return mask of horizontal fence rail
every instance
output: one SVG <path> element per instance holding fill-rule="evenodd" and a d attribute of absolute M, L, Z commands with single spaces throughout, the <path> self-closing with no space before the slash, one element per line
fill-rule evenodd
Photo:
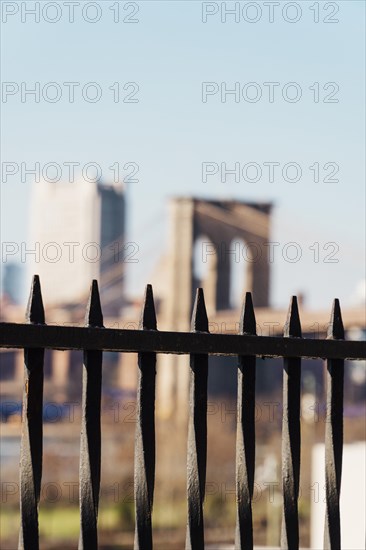
<path fill-rule="evenodd" d="M 136 425 L 134 475 L 135 523 L 134 550 L 153 550 L 152 516 L 155 479 L 155 397 L 156 353 L 190 354 L 187 450 L 187 505 L 186 550 L 204 550 L 204 506 L 207 453 L 207 382 L 209 374 L 209 355 L 238 356 L 236 448 L 236 514 L 235 549 L 252 550 L 254 542 L 252 508 L 255 468 L 255 399 L 256 357 L 283 357 L 282 478 L 283 500 L 281 546 L 283 550 L 299 550 L 299 528 L 298 507 L 301 443 L 300 417 L 301 377 L 301 358 L 319 358 L 327 360 L 327 419 L 325 440 L 326 511 L 324 525 L 324 550 L 341 550 L 340 515 L 339 506 L 342 466 L 343 438 L 343 394 L 344 360 L 366 360 L 366 342 L 345 341 L 339 301 L 335 299 L 326 340 L 303 339 L 296 297 L 292 297 L 282 338 L 256 336 L 256 323 L 251 294 L 246 294 L 242 310 L 238 334 L 210 334 L 203 291 L 198 289 L 192 315 L 191 332 L 158 331 L 152 288 L 147 285 L 138 331 L 103 328 L 103 317 L 97 282 L 92 283 L 84 327 L 46 325 L 39 278 L 34 276 L 26 316 L 26 324 L 0 323 L 0 348 L 24 348 L 24 382 L 20 468 L 20 510 L 19 549 L 39 550 L 38 511 L 42 472 L 42 440 L 43 362 L 45 349 L 66 350 L 75 349 L 84 351 L 83 369 L 82 412 L 80 439 L 80 527 L 79 550 L 96 550 L 98 546 L 98 515 L 101 462 L 101 391 L 103 351 L 134 352 L 138 354 L 137 420 Z"/>
<path fill-rule="evenodd" d="M 45 348 L 59 350 L 80 350 L 84 349 L 123 352 L 144 352 L 174 354 L 202 354 L 231 356 L 240 355 L 252 355 L 272 358 L 281 357 L 326 358 L 354 360 L 362 360 L 366 354 L 366 343 L 361 341 L 334 341 L 326 339 L 290 339 L 281 337 L 223 334 L 193 333 L 161 331 L 144 331 L 124 329 L 114 329 L 90 327 L 71 327 L 48 325 L 28 325 L 13 323 L 0 323 L 0 347 L 7 348 Z"/>

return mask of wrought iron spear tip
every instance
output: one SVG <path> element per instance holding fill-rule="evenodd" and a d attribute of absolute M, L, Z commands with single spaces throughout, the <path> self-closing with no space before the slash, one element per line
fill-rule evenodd
<path fill-rule="evenodd" d="M 284 329 L 284 337 L 302 337 L 302 332 L 300 319 L 299 314 L 297 298 L 296 296 L 292 296 L 289 307 L 286 321 Z"/>
<path fill-rule="evenodd" d="M 256 321 L 251 292 L 246 292 L 241 312 L 240 320 L 240 324 L 239 331 L 243 334 L 256 335 Z"/>
<path fill-rule="evenodd" d="M 344 339 L 345 334 L 344 333 L 344 329 L 341 311 L 339 299 L 336 298 L 333 303 L 331 314 L 330 322 L 328 327 L 327 336 L 328 339 Z"/>
<path fill-rule="evenodd" d="M 193 332 L 197 331 L 202 332 L 209 332 L 208 324 L 208 320 L 206 308 L 205 304 L 204 293 L 202 288 L 198 288 L 196 292 L 195 302 L 194 304 L 191 321 L 191 331 Z"/>
<path fill-rule="evenodd" d="M 157 324 L 155 308 L 154 302 L 152 284 L 146 284 L 143 306 L 141 313 L 139 325 L 139 329 L 150 330 L 157 330 Z"/>
<path fill-rule="evenodd" d="M 30 293 L 27 307 L 26 312 L 26 319 L 28 323 L 39 324 L 45 324 L 45 316 L 42 296 L 39 275 L 34 275 L 32 281 Z"/>
<path fill-rule="evenodd" d="M 86 326 L 103 327 L 103 317 L 100 299 L 98 284 L 97 280 L 93 280 L 91 286 L 90 291 L 89 298 L 86 310 L 85 322 Z"/>

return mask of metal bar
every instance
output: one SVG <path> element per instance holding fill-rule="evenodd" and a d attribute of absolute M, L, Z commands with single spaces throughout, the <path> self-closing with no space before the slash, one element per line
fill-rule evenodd
<path fill-rule="evenodd" d="M 155 407 L 156 353 L 138 353 L 139 377 L 137 395 L 137 410 L 135 446 L 134 484 L 135 504 L 135 531 L 134 550 L 152 550 L 153 546 L 152 533 L 152 514 L 155 476 L 155 423 L 154 419 Z M 140 321 L 140 330 L 157 330 L 155 309 L 151 284 L 146 286 L 144 304 Z"/>
<path fill-rule="evenodd" d="M 80 525 L 79 550 L 97 550 L 98 546 L 97 524 L 99 500 L 101 459 L 101 392 L 102 370 L 102 350 L 84 350 L 81 433 L 80 440 L 80 483 L 79 487 L 80 497 Z M 101 308 L 97 281 L 93 280 L 86 315 L 86 326 L 103 327 L 103 317 Z"/>
<path fill-rule="evenodd" d="M 23 550 L 38 550 L 39 546 L 38 511 L 42 472 L 43 436 L 43 377 L 44 349 L 24 349 L 25 365 L 25 374 L 23 400 L 20 464 L 20 528 L 18 549 Z M 26 316 L 28 323 L 44 323 L 45 319 L 39 276 L 34 276 L 29 299 Z"/>
<path fill-rule="evenodd" d="M 325 550 L 341 550 L 340 513 L 339 501 L 340 497 L 343 445 L 343 397 L 344 375 L 344 364 L 343 360 L 328 359 L 327 364 L 327 404 L 325 438 L 325 469 L 326 491 L 326 511 L 325 520 L 324 543 Z M 335 339 L 344 339 L 344 331 L 339 301 L 335 300 L 333 306 L 330 325 L 329 324 L 328 338 Z"/>
<path fill-rule="evenodd" d="M 300 402 L 301 380 L 301 358 L 284 358 L 283 375 L 283 408 L 282 431 L 282 470 L 283 504 L 281 539 L 281 550 L 298 550 L 299 544 L 298 500 L 299 492 L 301 436 L 300 431 Z M 284 332 L 284 338 L 301 338 L 302 334 L 296 297 L 292 297 Z"/>
<path fill-rule="evenodd" d="M 44 325 L 30 325 L 11 323 L 0 323 L 0 347 L 11 348 L 37 348 L 41 347 L 49 349 L 83 349 L 128 352 L 142 352 L 188 354 L 237 355 L 255 355 L 259 357 L 289 357 L 322 358 L 361 360 L 366 358 L 366 341 L 351 341 L 303 339 L 244 335 L 149 331 L 84 327 L 75 327 Z"/>
<path fill-rule="evenodd" d="M 237 509 L 235 543 L 235 548 L 242 550 L 253 550 L 253 542 L 252 500 L 253 496 L 255 463 L 255 390 L 256 356 L 238 356 L 238 380 L 237 413 L 236 460 L 236 493 Z M 240 333 L 256 335 L 256 323 L 251 294 L 247 292 L 240 323 Z"/>
<path fill-rule="evenodd" d="M 205 494 L 207 449 L 207 394 L 208 354 L 190 354 L 189 408 L 188 433 L 187 466 L 187 491 L 188 511 L 186 541 L 186 550 L 204 550 L 204 535 L 203 502 Z M 191 330 L 208 332 L 208 321 L 202 289 L 198 289 L 196 296 L 192 317 Z"/>

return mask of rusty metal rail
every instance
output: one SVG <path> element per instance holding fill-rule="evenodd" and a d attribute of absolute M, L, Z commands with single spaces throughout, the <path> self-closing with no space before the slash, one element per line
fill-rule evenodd
<path fill-rule="evenodd" d="M 326 508 L 324 546 L 325 550 L 340 550 L 340 522 L 339 503 L 341 479 L 343 440 L 343 380 L 345 359 L 366 359 L 366 343 L 345 341 L 339 300 L 334 300 L 327 340 L 303 339 L 296 297 L 291 300 L 283 337 L 257 337 L 254 310 L 250 293 L 246 294 L 238 335 L 209 334 L 203 291 L 197 290 L 190 333 L 158 332 L 151 285 L 147 285 L 139 330 L 104 329 L 97 282 L 93 280 L 84 327 L 46 326 L 39 277 L 34 276 L 26 316 L 27 324 L 0 323 L 0 348 L 24 348 L 25 366 L 20 471 L 20 500 L 21 522 L 19 533 L 19 549 L 34 550 L 39 549 L 38 510 L 42 472 L 42 414 L 44 349 L 84 349 L 82 416 L 80 444 L 80 525 L 79 550 L 93 550 L 98 548 L 97 528 L 100 482 L 101 448 L 100 406 L 101 402 L 102 351 L 137 352 L 139 375 L 138 381 L 134 487 L 135 501 L 135 550 L 151 550 L 153 546 L 152 516 L 155 472 L 155 370 L 157 353 L 190 354 L 190 372 L 187 477 L 187 499 L 188 505 L 186 549 L 204 550 L 204 521 L 203 504 L 205 493 L 207 450 L 207 380 L 209 373 L 209 355 L 238 355 L 237 433 L 236 452 L 236 497 L 237 503 L 235 549 L 253 550 L 252 505 L 255 463 L 255 395 L 256 357 L 283 357 L 282 487 L 284 500 L 281 541 L 282 549 L 298 550 L 299 544 L 298 500 L 300 468 L 300 410 L 301 358 L 324 358 L 327 362 L 327 418 L 325 444 L 326 472 Z"/>

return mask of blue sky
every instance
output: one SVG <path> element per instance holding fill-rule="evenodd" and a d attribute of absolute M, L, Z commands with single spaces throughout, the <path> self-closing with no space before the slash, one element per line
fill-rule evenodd
<path fill-rule="evenodd" d="M 64 2 L 58 2 L 62 17 L 54 25 L 42 19 L 36 24 L 31 16 L 21 21 L 21 2 L 16 3 L 20 12 L 10 16 L 2 26 L 2 81 L 27 84 L 57 82 L 63 91 L 60 101 L 35 103 L 30 97 L 22 104 L 19 92 L 2 102 L 2 162 L 24 163 L 28 166 L 57 162 L 99 163 L 107 180 L 110 173 L 108 167 L 115 163 L 135 162 L 139 165 L 138 182 L 129 184 L 128 240 L 139 244 L 139 263 L 128 265 L 128 290 L 141 295 L 147 278 L 168 241 L 166 198 L 177 194 L 275 202 L 271 240 L 279 243 L 279 251 L 289 242 L 296 242 L 301 248 L 303 257 L 296 263 L 285 261 L 279 252 L 272 266 L 271 302 L 276 306 L 286 306 L 291 294 L 304 291 L 310 307 L 328 307 L 336 295 L 346 307 L 353 302 L 355 289 L 365 277 L 364 90 L 364 3 L 360 1 L 330 3 L 318 2 L 320 23 L 314 23 L 314 2 L 297 2 L 302 15 L 297 23 L 286 22 L 281 14 L 286 2 L 276 7 L 274 23 L 270 23 L 264 2 L 251 3 L 262 9 L 262 16 L 257 23 L 235 22 L 233 16 L 222 24 L 219 12 L 202 23 L 202 3 L 197 1 L 150 1 L 120 4 L 121 19 L 138 7 L 137 23 L 114 23 L 112 7 L 116 2 L 99 2 L 102 17 L 95 25 L 82 19 L 80 9 L 75 9 L 75 22 L 70 24 Z M 31 177 L 22 183 L 18 174 L 1 181 L 1 241 L 23 242 L 28 238 Z M 223 183 L 218 176 L 212 176 L 204 183 L 201 175 L 203 162 L 235 164 L 258 163 L 264 172 L 258 182 L 235 182 L 232 178 Z M 256 82 L 263 97 L 255 103 L 227 96 L 227 101 L 222 103 L 219 92 L 202 103 L 202 82 L 226 83 L 228 90 L 238 82 L 241 91 L 247 82 Z M 280 169 L 291 161 L 301 166 L 302 176 L 298 182 L 289 182 L 278 176 L 271 184 L 263 163 L 280 162 Z M 126 82 L 138 83 L 137 103 L 114 102 L 110 86 L 119 81 L 122 94 Z M 327 162 L 339 166 L 338 182 L 314 182 L 313 171 L 308 168 L 319 162 L 321 181 L 331 170 L 323 171 Z M 101 100 L 95 103 L 84 101 L 79 90 L 88 82 L 97 82 L 103 93 Z M 288 82 L 296 82 L 302 94 L 300 101 L 292 103 L 283 99 L 282 92 Z M 75 93 L 75 103 L 69 103 L 64 82 L 81 82 Z M 325 263 L 327 243 L 337 243 L 336 263 Z M 323 101 L 335 86 L 323 88 L 330 81 L 340 87 L 334 96 L 339 102 L 327 103 Z M 274 103 L 268 101 L 266 82 L 277 82 Z M 313 243 L 320 243 L 320 262 L 314 262 Z M 314 102 L 314 83 L 319 83 L 319 102 Z M 326 17 L 339 19 L 339 23 L 323 23 Z M 340 10 L 332 17 L 333 7 Z M 213 9 L 222 3 L 212 2 Z M 240 2 L 242 10 L 248 2 Z M 227 2 L 228 9 L 236 3 Z"/>

